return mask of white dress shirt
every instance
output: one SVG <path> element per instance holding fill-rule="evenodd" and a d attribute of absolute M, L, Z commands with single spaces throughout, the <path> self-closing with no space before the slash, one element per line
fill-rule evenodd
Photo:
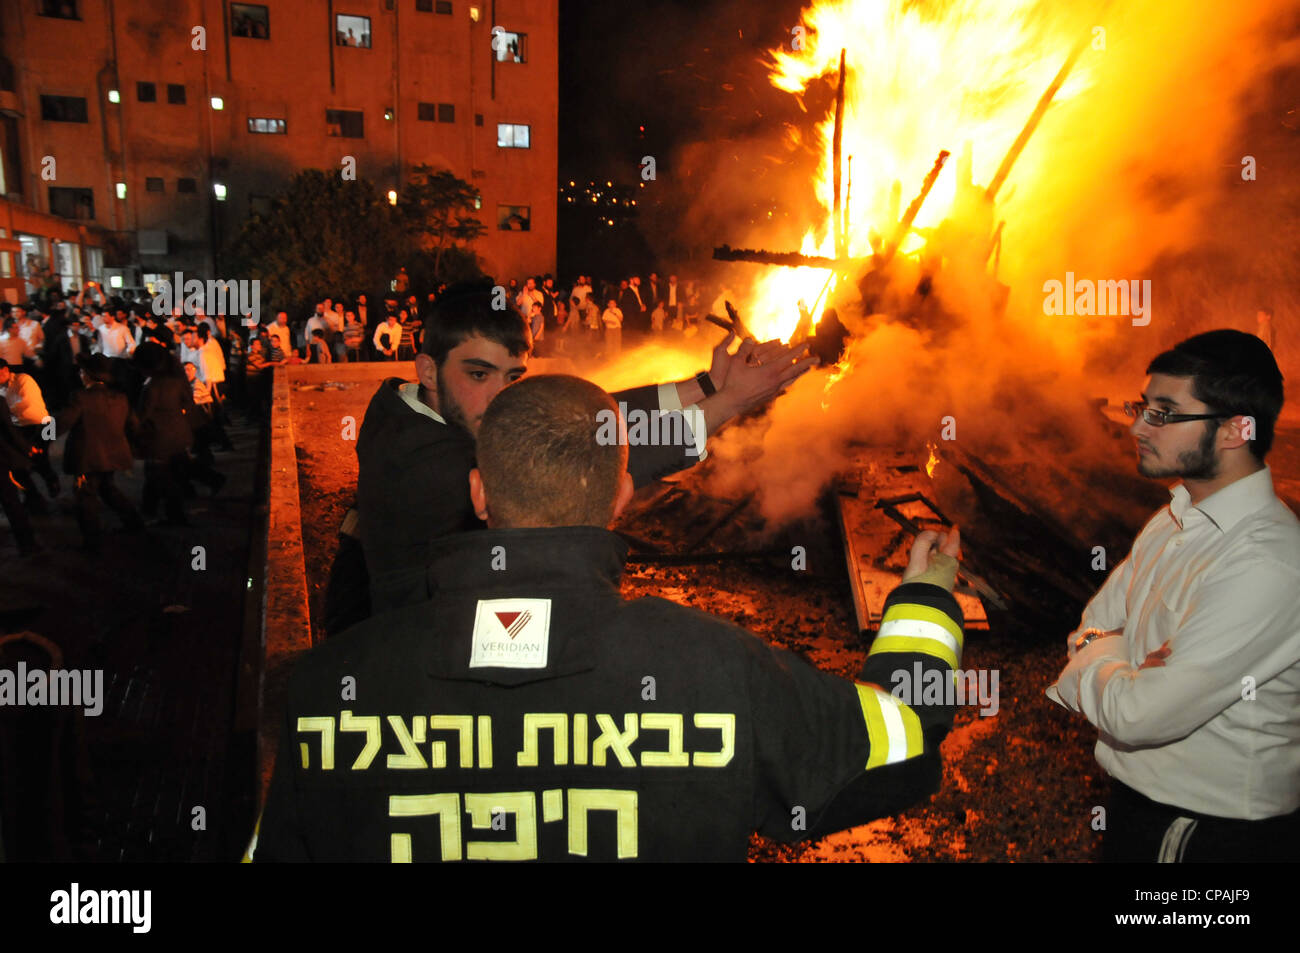
<path fill-rule="evenodd" d="M 193 363 L 196 368 L 197 379 L 207 382 L 207 363 L 203 356 L 203 350 L 201 346 L 192 348 L 182 343 L 179 348 L 179 359 L 182 366 L 188 363 Z"/>
<path fill-rule="evenodd" d="M 44 423 L 48 415 L 42 392 L 36 380 L 29 375 L 15 371 L 11 373 L 9 382 L 2 392 L 11 413 L 12 421 L 16 426 L 30 426 Z"/>
<path fill-rule="evenodd" d="M 1181 483 L 1171 491 L 1172 502 L 1153 517 L 1139 535 L 1128 558 L 1117 566 L 1083 612 L 1081 628 L 1122 629 L 1124 635 L 1098 638 L 1073 656 L 1047 694 L 1053 701 L 1082 714 L 1101 730 L 1095 757 L 1108 773 L 1155 801 L 1209 815 L 1252 820 L 1286 814 L 1300 807 L 1300 520 L 1275 496 L 1270 470 L 1264 468 L 1221 489 L 1194 506 Z M 1164 666 L 1139 669 L 1147 656 L 1168 640 L 1170 652 Z"/>
<path fill-rule="evenodd" d="M 134 350 L 135 345 L 129 328 L 121 323 L 114 323 L 111 327 L 105 323 L 100 326 L 97 331 L 100 347 L 100 352 L 103 356 L 111 358 L 130 356 Z"/>

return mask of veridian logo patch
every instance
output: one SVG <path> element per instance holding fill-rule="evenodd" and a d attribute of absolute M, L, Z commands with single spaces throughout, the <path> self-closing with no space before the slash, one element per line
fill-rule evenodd
<path fill-rule="evenodd" d="M 480 600 L 477 605 L 469 667 L 545 668 L 548 660 L 550 599 L 499 599 L 495 600 Z"/>

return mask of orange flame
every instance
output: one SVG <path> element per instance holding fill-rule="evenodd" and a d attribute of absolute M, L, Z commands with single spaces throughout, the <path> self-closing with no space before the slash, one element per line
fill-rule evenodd
<path fill-rule="evenodd" d="M 974 182 L 987 183 L 1080 34 L 1079 23 L 1049 17 L 1041 0 L 951 0 L 922 4 L 898 0 L 834 0 L 803 10 L 801 20 L 805 33 L 801 50 L 778 49 L 770 54 L 771 83 L 803 100 L 810 88 L 822 81 L 838 82 L 840 49 L 847 49 L 847 78 L 841 155 L 852 158 L 852 189 L 845 205 L 848 255 L 860 258 L 871 255 L 871 235 L 888 238 L 939 152 L 946 149 L 956 155 L 970 146 L 970 175 Z M 741 311 L 758 336 L 789 339 L 799 319 L 796 302 L 803 300 L 819 318 L 830 291 L 814 305 L 831 272 L 812 268 L 772 268 L 756 281 Z M 803 242 L 802 253 L 835 256 L 829 219 L 834 200 L 832 150 L 834 102 L 815 129 L 823 150 L 814 190 L 818 207 Z M 960 183 L 955 163 L 948 163 L 899 248 L 900 255 L 915 254 L 925 245 L 925 232 L 936 227 L 951 213 Z M 1086 67 L 1078 67 L 1055 98 L 1068 99 L 1090 85 Z M 1022 162 L 1013 174 L 1019 179 L 1036 174 L 1031 163 Z"/>

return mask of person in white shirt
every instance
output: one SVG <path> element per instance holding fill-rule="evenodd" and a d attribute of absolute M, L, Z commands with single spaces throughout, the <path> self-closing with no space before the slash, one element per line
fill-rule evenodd
<path fill-rule="evenodd" d="M 1148 522 L 1128 555 L 1085 608 L 1080 629 L 1069 637 L 1069 662 L 1046 694 L 1100 729 L 1096 757 L 1113 782 L 1105 813 L 1104 861 L 1300 861 L 1300 548 L 1300 521 L 1276 495 L 1265 460 L 1283 402 L 1282 377 L 1270 349 L 1254 335 L 1221 329 L 1196 336 L 1153 359 L 1142 400 L 1127 405 L 1142 475 L 1181 480 L 1171 491 L 1171 503 Z"/>
<path fill-rule="evenodd" d="M 134 352 L 134 341 L 130 332 L 124 323 L 119 323 L 112 313 L 105 311 L 103 322 L 97 332 L 100 353 L 107 358 L 129 357 Z"/>
<path fill-rule="evenodd" d="M 544 294 L 538 289 L 534 278 L 530 277 L 526 279 L 524 287 L 516 297 L 516 306 L 520 313 L 526 316 L 531 315 L 533 302 L 541 306 Z"/>
<path fill-rule="evenodd" d="M 395 314 L 389 313 L 386 321 L 377 327 L 374 335 L 373 342 L 378 360 L 397 360 L 397 351 L 401 343 L 402 327 Z"/>
<path fill-rule="evenodd" d="M 610 299 L 606 309 L 601 316 L 605 329 L 605 358 L 617 357 L 621 352 L 623 313 L 619 308 L 615 300 Z"/>
<path fill-rule="evenodd" d="M 33 352 L 39 357 L 43 351 L 44 341 L 44 330 L 39 321 L 35 320 L 31 313 L 20 307 L 15 307 L 12 315 L 17 321 L 18 334 L 31 346 Z"/>
<path fill-rule="evenodd" d="M 331 326 L 322 308 L 319 304 L 315 313 L 307 320 L 305 330 L 305 337 L 309 345 L 316 330 L 320 330 L 328 337 L 331 332 Z"/>
<path fill-rule="evenodd" d="M 3 324 L 3 331 L 0 335 L 0 358 L 12 366 L 21 368 L 25 361 L 34 362 L 37 358 L 31 344 L 19 334 L 17 322 L 13 317 L 8 317 Z"/>
<path fill-rule="evenodd" d="M 285 357 L 289 356 L 292 350 L 291 331 L 288 324 L 287 312 L 281 311 L 276 314 L 275 321 L 267 326 L 267 332 L 278 340 L 279 347 Z"/>
<path fill-rule="evenodd" d="M 179 352 L 179 359 L 182 365 L 192 363 L 195 367 L 198 378 L 206 384 L 207 383 L 205 362 L 203 358 L 203 352 L 201 343 L 198 339 L 197 330 L 192 327 L 187 327 L 183 330 Z"/>
<path fill-rule="evenodd" d="M 41 388 L 32 376 L 21 372 L 21 366 L 15 368 L 0 360 L 0 395 L 5 401 L 13 423 L 21 432 L 33 449 L 32 470 L 40 475 L 46 484 L 51 497 L 58 497 L 61 487 L 60 480 L 50 461 L 48 449 L 53 441 L 53 419 L 49 415 Z M 36 493 L 28 478 L 22 476 L 21 481 L 30 501 Z"/>

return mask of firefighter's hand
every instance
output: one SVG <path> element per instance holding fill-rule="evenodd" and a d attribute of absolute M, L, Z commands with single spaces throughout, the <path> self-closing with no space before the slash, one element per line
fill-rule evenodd
<path fill-rule="evenodd" d="M 951 593 L 955 585 L 960 549 L 960 530 L 955 525 L 950 532 L 944 533 L 928 530 L 919 534 L 913 544 L 908 566 L 904 573 L 903 582 L 921 582 L 939 585 Z"/>

